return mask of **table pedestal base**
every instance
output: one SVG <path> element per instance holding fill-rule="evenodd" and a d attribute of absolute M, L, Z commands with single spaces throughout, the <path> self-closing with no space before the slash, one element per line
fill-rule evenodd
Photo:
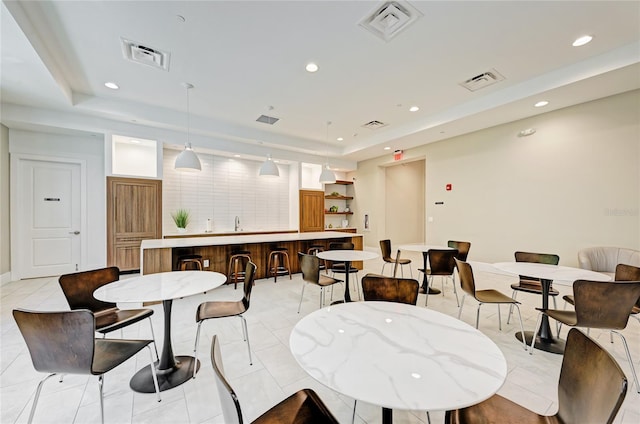
<path fill-rule="evenodd" d="M 534 347 L 537 349 L 557 354 L 563 354 L 565 347 L 565 341 L 560 339 L 554 338 L 543 338 L 538 335 L 535 342 Z M 534 336 L 534 333 L 530 331 L 525 331 L 525 339 L 527 346 L 531 346 L 531 342 Z M 522 336 L 520 332 L 517 332 L 515 335 L 518 340 L 522 341 Z"/>
<path fill-rule="evenodd" d="M 194 374 L 193 369 L 195 363 L 196 371 L 200 369 L 200 361 L 191 356 L 177 356 L 175 359 L 176 364 L 174 368 L 167 370 L 159 370 L 156 368 L 158 383 L 160 391 L 164 391 L 178 386 L 192 378 Z M 155 393 L 155 388 L 150 364 L 138 371 L 132 378 L 130 382 L 131 389 L 140 393 Z"/>
<path fill-rule="evenodd" d="M 392 409 L 386 408 L 382 408 L 382 423 L 385 424 L 392 424 L 393 420 Z"/>

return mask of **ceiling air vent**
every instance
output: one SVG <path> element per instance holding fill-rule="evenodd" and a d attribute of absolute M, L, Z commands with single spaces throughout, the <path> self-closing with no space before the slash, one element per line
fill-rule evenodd
<path fill-rule="evenodd" d="M 387 2 L 375 8 L 373 12 L 366 16 L 358 22 L 358 25 L 372 33 L 385 41 L 389 41 L 399 33 L 405 29 L 423 15 L 406 1 L 399 0 Z"/>
<path fill-rule="evenodd" d="M 262 115 L 255 120 L 258 122 L 259 122 L 271 125 L 275 124 L 278 120 L 279 122 L 279 118 L 269 116 L 265 115 Z"/>
<path fill-rule="evenodd" d="M 170 53 L 162 51 L 158 49 L 152 48 L 133 41 L 121 38 L 123 55 L 127 59 L 134 62 L 150 66 L 159 69 L 167 71 L 169 70 L 169 65 Z"/>
<path fill-rule="evenodd" d="M 492 68 L 491 70 L 475 76 L 459 84 L 465 88 L 466 88 L 472 92 L 496 83 L 505 79 L 499 72 Z"/>
<path fill-rule="evenodd" d="M 362 125 L 362 127 L 374 130 L 377 129 L 387 126 L 387 124 L 380 121 L 374 120 L 372 121 L 371 121 Z"/>

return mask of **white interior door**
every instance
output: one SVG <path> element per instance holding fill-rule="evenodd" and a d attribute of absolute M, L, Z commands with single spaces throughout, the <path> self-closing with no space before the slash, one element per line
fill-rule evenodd
<path fill-rule="evenodd" d="M 33 160 L 19 160 L 19 176 L 21 189 L 20 198 L 19 216 L 11 219 L 20 224 L 21 265 L 20 278 L 28 278 L 59 275 L 78 270 L 81 260 L 81 212 L 81 163 L 56 162 Z"/>

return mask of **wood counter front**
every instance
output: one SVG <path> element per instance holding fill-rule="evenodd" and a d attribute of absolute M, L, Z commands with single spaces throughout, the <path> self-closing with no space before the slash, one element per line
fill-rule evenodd
<path fill-rule="evenodd" d="M 203 260 L 209 260 L 209 266 L 204 270 L 219 272 L 226 275 L 230 255 L 232 251 L 241 250 L 248 250 L 253 261 L 257 266 L 256 279 L 265 278 L 267 274 L 268 257 L 272 246 L 284 247 L 288 249 L 291 269 L 292 273 L 300 272 L 297 252 L 306 252 L 311 245 L 320 245 L 327 249 L 330 242 L 353 242 L 356 250 L 363 250 L 363 239 L 361 234 L 355 234 L 327 231 L 321 232 L 291 233 L 263 234 L 163 239 L 143 240 L 141 247 L 141 275 L 176 270 L 176 260 L 178 255 L 187 254 L 197 254 L 202 256 Z M 362 269 L 362 262 L 354 262 L 353 266 Z"/>

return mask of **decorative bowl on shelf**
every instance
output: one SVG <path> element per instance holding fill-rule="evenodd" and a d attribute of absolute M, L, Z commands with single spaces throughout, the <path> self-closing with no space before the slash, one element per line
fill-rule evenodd
<path fill-rule="evenodd" d="M 338 207 L 334 205 L 335 206 L 331 206 L 329 210 L 329 211 L 334 213 L 337 212 L 338 212 Z"/>

